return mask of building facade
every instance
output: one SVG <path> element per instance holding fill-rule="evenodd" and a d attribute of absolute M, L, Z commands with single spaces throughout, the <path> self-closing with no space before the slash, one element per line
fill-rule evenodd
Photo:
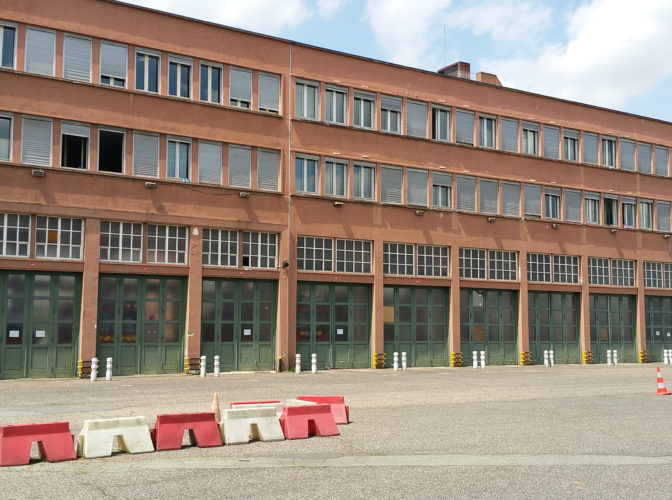
<path fill-rule="evenodd" d="M 607 350 L 617 350 L 621 362 L 661 360 L 663 348 L 672 348 L 672 264 L 670 230 L 672 124 L 661 121 L 501 87 L 495 75 L 479 74 L 472 80 L 463 62 L 434 74 L 104 0 L 0 0 L 0 24 L 0 378 L 87 375 L 91 358 L 113 357 L 115 374 L 174 373 L 197 369 L 200 356 L 220 356 L 222 370 L 275 370 L 291 368 L 298 352 L 306 364 L 316 352 L 320 368 L 390 367 L 393 352 L 407 352 L 410 366 L 457 366 L 470 363 L 472 351 L 486 351 L 489 364 L 543 363 L 543 350 L 554 349 L 556 363 L 604 363 Z"/>

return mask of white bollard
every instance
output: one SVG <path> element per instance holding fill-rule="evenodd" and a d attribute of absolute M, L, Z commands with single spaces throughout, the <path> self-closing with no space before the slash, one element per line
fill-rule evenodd
<path fill-rule="evenodd" d="M 207 357 L 205 356 L 201 356 L 200 361 L 200 377 L 203 378 L 206 376 L 206 363 Z"/>
<path fill-rule="evenodd" d="M 664 348 L 663 354 L 664 360 L 664 364 L 670 364 L 669 359 L 669 350 L 665 349 Z"/>
<path fill-rule="evenodd" d="M 406 352 L 402 352 L 402 371 L 406 371 L 407 367 L 407 356 Z"/>
<path fill-rule="evenodd" d="M 318 354 L 315 353 L 311 354 L 311 371 L 314 375 L 316 373 L 317 369 L 317 355 Z"/>
<path fill-rule="evenodd" d="M 549 352 L 548 350 L 544 350 L 544 365 L 545 367 L 549 367 Z"/>
<path fill-rule="evenodd" d="M 393 371 L 398 371 L 399 365 L 398 352 L 394 352 L 393 355 Z"/>
<path fill-rule="evenodd" d="M 554 352 L 555 351 L 551 350 L 549 352 L 549 361 L 551 369 L 553 366 L 554 368 Z"/>
<path fill-rule="evenodd" d="M 618 365 L 618 352 L 619 351 L 615 350 L 613 352 L 613 365 L 616 366 Z"/>
<path fill-rule="evenodd" d="M 480 354 L 481 368 L 484 369 L 486 365 L 485 351 L 480 351 Z"/>
<path fill-rule="evenodd" d="M 478 353 L 477 351 L 473 351 L 472 354 L 473 363 L 473 367 L 474 369 L 478 368 Z"/>
<path fill-rule="evenodd" d="M 301 354 L 298 354 L 297 352 L 296 357 L 295 372 L 296 374 L 300 374 L 301 372 Z"/>
<path fill-rule="evenodd" d="M 108 381 L 112 380 L 112 372 L 113 358 L 109 356 L 106 360 L 106 380 Z"/>
<path fill-rule="evenodd" d="M 214 358 L 214 375 L 215 377 L 219 377 L 220 373 L 220 357 L 219 355 L 215 355 Z"/>
<path fill-rule="evenodd" d="M 91 361 L 91 370 L 90 377 L 91 381 L 95 382 L 97 380 L 98 362 L 98 358 L 92 358 Z"/>
<path fill-rule="evenodd" d="M 611 366 L 612 362 L 612 352 L 611 350 L 607 350 L 607 365 L 610 366 Z"/>

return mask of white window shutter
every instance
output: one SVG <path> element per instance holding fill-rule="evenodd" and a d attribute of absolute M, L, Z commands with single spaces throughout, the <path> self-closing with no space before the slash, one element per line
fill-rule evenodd
<path fill-rule="evenodd" d="M 67 135 L 76 136 L 89 138 L 90 134 L 90 127 L 86 125 L 80 125 L 61 123 L 61 135 Z"/>
<path fill-rule="evenodd" d="M 543 144 L 544 152 L 544 157 L 554 159 L 559 159 L 559 129 L 556 127 L 552 127 L 544 126 L 543 131 L 544 131 Z"/>
<path fill-rule="evenodd" d="M 127 62 L 127 47 L 101 42 L 100 50 L 101 52 L 101 66 L 100 73 L 106 76 L 126 80 Z"/>
<path fill-rule="evenodd" d="M 259 108 L 264 110 L 277 111 L 279 110 L 279 100 L 280 78 L 273 75 L 259 74 Z"/>
<path fill-rule="evenodd" d="M 457 207 L 459 211 L 476 212 L 475 197 L 475 177 L 466 177 L 458 176 L 457 181 Z"/>
<path fill-rule="evenodd" d="M 598 136 L 595 134 L 583 133 L 583 162 L 591 164 L 598 164 Z"/>
<path fill-rule="evenodd" d="M 251 72 L 234 68 L 230 68 L 230 98 L 238 100 L 251 101 L 251 92 L 252 76 Z"/>
<path fill-rule="evenodd" d="M 407 135 L 417 137 L 426 138 L 427 134 L 427 105 L 423 103 L 407 101 L 407 114 L 406 112 L 407 120 Z"/>
<path fill-rule="evenodd" d="M 91 40 L 65 35 L 64 43 L 63 74 L 64 78 L 78 81 L 91 82 Z"/>
<path fill-rule="evenodd" d="M 198 151 L 198 174 L 199 182 L 213 184 L 221 185 L 222 159 L 222 148 L 221 144 L 215 144 L 211 143 L 199 142 Z"/>
<path fill-rule="evenodd" d="M 411 205 L 426 206 L 428 205 L 428 174 L 426 171 L 412 170 L 407 170 L 407 204 Z"/>
<path fill-rule="evenodd" d="M 248 188 L 251 187 L 250 176 L 251 154 L 250 148 L 235 146 L 229 146 L 229 163 L 228 167 L 229 171 L 229 186 Z"/>
<path fill-rule="evenodd" d="M 133 158 L 133 175 L 156 178 L 158 175 L 159 137 L 150 135 L 136 133 L 134 135 Z"/>
<path fill-rule="evenodd" d="M 519 217 L 520 215 L 520 185 L 511 183 L 502 183 L 502 214 L 510 216 Z"/>
<path fill-rule="evenodd" d="M 473 112 L 468 112 L 457 110 L 456 113 L 456 142 L 459 143 L 473 145 L 474 141 L 474 116 Z"/>
<path fill-rule="evenodd" d="M 52 129 L 52 121 L 29 118 L 23 118 L 22 148 L 22 162 L 28 164 L 43 166 L 51 166 Z"/>
<path fill-rule="evenodd" d="M 55 33 L 28 28 L 26 31 L 26 62 L 25 69 L 27 72 L 46 75 L 54 77 Z"/>
<path fill-rule="evenodd" d="M 381 201 L 384 203 L 401 204 L 402 200 L 402 194 L 401 190 L 402 180 L 402 170 L 398 168 L 382 167 L 381 172 Z"/>
<path fill-rule="evenodd" d="M 620 148 L 621 152 L 620 161 L 621 159 L 620 167 L 622 170 L 633 171 L 635 170 L 634 157 L 635 149 L 635 145 L 634 141 L 624 139 L 620 139 Z"/>
<path fill-rule="evenodd" d="M 258 189 L 273 191 L 278 191 L 278 174 L 280 153 L 276 151 L 272 151 L 258 150 L 257 155 L 257 185 Z"/>
<path fill-rule="evenodd" d="M 498 182 L 496 181 L 482 179 L 479 181 L 480 191 L 480 213 L 496 214 L 498 205 Z"/>

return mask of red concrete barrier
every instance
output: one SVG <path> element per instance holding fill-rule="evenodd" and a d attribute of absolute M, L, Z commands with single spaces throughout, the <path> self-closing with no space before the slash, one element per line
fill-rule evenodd
<path fill-rule="evenodd" d="M 284 407 L 283 412 L 280 418 L 280 424 L 286 439 L 298 439 L 307 438 L 311 435 L 328 436 L 339 435 L 339 431 L 334 420 L 334 418 L 328 405 L 308 405 L 304 406 L 288 406 Z"/>
<path fill-rule="evenodd" d="M 68 422 L 53 422 L 51 423 L 41 423 L 0 426 L 0 466 L 25 465 L 29 463 L 32 443 L 37 441 L 40 458 L 53 462 L 76 459 L 73 441 L 73 436 L 70 432 Z"/>
<path fill-rule="evenodd" d="M 222 446 L 222 442 L 218 423 L 216 421 L 214 412 L 170 414 L 158 415 L 155 427 L 151 430 L 151 434 L 156 450 L 175 450 L 181 448 L 183 439 L 184 431 L 189 430 L 190 441 L 192 445 L 196 443 L 198 447 L 209 447 Z"/>
<path fill-rule="evenodd" d="M 349 407 L 344 404 L 344 396 L 340 395 L 318 395 L 320 396 L 311 395 L 309 396 L 297 396 L 296 399 L 321 404 L 325 404 L 330 406 L 336 424 L 349 424 Z"/>

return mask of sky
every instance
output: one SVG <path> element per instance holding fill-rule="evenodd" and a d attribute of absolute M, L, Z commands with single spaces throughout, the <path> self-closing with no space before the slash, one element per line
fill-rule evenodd
<path fill-rule="evenodd" d="M 471 0 L 123 0 L 129 3 L 339 51 L 431 71 L 435 71 L 456 61 L 470 62 L 472 74 L 481 71 L 496 74 L 504 86 L 614 109 L 672 122 L 672 1 L 666 0 Z"/>

